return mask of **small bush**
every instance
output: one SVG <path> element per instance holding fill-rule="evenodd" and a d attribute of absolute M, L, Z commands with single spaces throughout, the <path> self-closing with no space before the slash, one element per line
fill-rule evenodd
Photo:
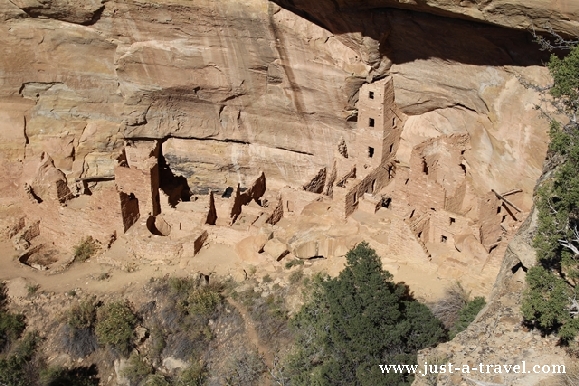
<path fill-rule="evenodd" d="M 98 304 L 95 297 L 91 297 L 73 306 L 66 314 L 66 320 L 64 324 L 60 329 L 57 336 L 57 343 L 62 350 L 74 357 L 83 358 L 89 355 L 97 349 L 97 341 L 94 329 L 96 321 L 97 308 Z"/>
<path fill-rule="evenodd" d="M 197 278 L 164 278 L 152 283 L 151 291 L 156 300 L 154 308 L 154 312 L 150 312 L 150 319 L 148 319 L 152 343 L 149 357 L 153 360 L 159 360 L 161 356 L 170 356 L 195 363 L 201 358 L 201 354 L 208 345 L 213 336 L 212 332 L 208 324 L 210 319 L 217 318 L 222 309 L 223 299 L 221 293 L 224 286 L 216 281 L 203 286 Z"/>
<path fill-rule="evenodd" d="M 121 355 L 126 356 L 130 353 L 132 346 L 133 332 L 137 319 L 128 303 L 121 301 L 117 301 L 108 304 L 98 309 L 95 331 L 99 343 L 110 347 Z"/>
<path fill-rule="evenodd" d="M 216 308 L 222 301 L 221 295 L 217 292 L 207 288 L 195 289 L 197 290 L 192 291 L 187 300 L 188 304 L 188 310 L 190 314 L 194 314 L 209 315 L 214 312 Z"/>
<path fill-rule="evenodd" d="M 226 370 L 225 380 L 227 385 L 257 385 L 261 376 L 263 375 L 267 368 L 262 357 L 257 352 L 253 351 L 248 352 L 246 351 L 239 355 L 238 355 L 231 360 Z"/>
<path fill-rule="evenodd" d="M 150 331 L 151 346 L 150 353 L 150 357 L 153 359 L 161 359 L 161 355 L 166 345 L 165 337 L 164 337 L 162 329 L 159 324 L 155 324 Z"/>
<path fill-rule="evenodd" d="M 27 286 L 27 288 L 28 296 L 32 296 L 36 294 L 40 288 L 40 285 L 38 284 L 31 284 Z"/>
<path fill-rule="evenodd" d="M 3 311 L 0 311 L 0 351 L 8 345 L 17 340 L 26 327 L 25 319 L 24 315 L 19 314 L 15 314 Z"/>
<path fill-rule="evenodd" d="M 171 386 L 171 384 L 163 375 L 159 374 L 155 374 L 148 376 L 144 383 L 144 386 Z"/>
<path fill-rule="evenodd" d="M 438 386 L 438 373 L 433 373 L 429 372 L 428 374 L 422 374 L 422 379 L 425 385 L 430 386 Z M 448 357 L 440 356 L 436 356 L 434 357 L 430 357 L 426 358 L 426 362 L 430 365 L 438 366 L 447 364 L 449 359 Z"/>
<path fill-rule="evenodd" d="M 94 352 L 98 347 L 96 335 L 93 328 L 86 328 L 76 329 L 71 327 L 67 324 L 64 324 L 58 333 L 57 338 L 57 343 L 63 351 L 76 358 L 84 358 Z"/>
<path fill-rule="evenodd" d="M 71 327 L 75 329 L 86 329 L 94 327 L 96 319 L 97 311 L 98 304 L 95 297 L 90 297 L 74 306 L 70 309 L 67 315 L 67 324 Z"/>
<path fill-rule="evenodd" d="M 176 295 L 186 295 L 196 287 L 195 282 L 190 278 L 186 278 L 172 277 L 168 279 L 168 284 L 171 294 Z"/>
<path fill-rule="evenodd" d="M 98 373 L 94 365 L 91 367 L 84 367 L 68 369 L 61 367 L 49 367 L 41 370 L 39 376 L 39 382 L 40 386 L 98 386 L 99 382 L 97 375 Z"/>
<path fill-rule="evenodd" d="M 292 272 L 289 276 L 289 283 L 292 284 L 296 284 L 300 282 L 301 282 L 304 277 L 304 273 L 301 269 L 294 272 Z"/>
<path fill-rule="evenodd" d="M 567 371 L 563 374 L 559 374 L 553 386 L 575 386 L 579 385 L 579 365 L 573 365 L 571 366 L 567 366 L 565 370 Z"/>
<path fill-rule="evenodd" d="M 26 327 L 24 315 L 11 313 L 7 310 L 8 300 L 7 289 L 5 283 L 0 283 L 0 352 L 7 346 L 18 339 L 25 328 Z"/>
<path fill-rule="evenodd" d="M 262 279 L 264 283 L 269 283 L 273 281 L 273 278 L 268 274 L 266 274 Z"/>
<path fill-rule="evenodd" d="M 208 372 L 205 363 L 195 362 L 181 373 L 176 383 L 176 386 L 200 386 L 204 385 L 206 380 L 208 376 Z"/>
<path fill-rule="evenodd" d="M 38 379 L 39 365 L 39 361 L 36 355 L 36 350 L 39 342 L 39 338 L 37 332 L 30 332 L 21 341 L 12 355 L 0 360 L 0 385 L 15 386 L 27 386 L 34 385 Z"/>
<path fill-rule="evenodd" d="M 450 331 L 449 336 L 452 340 L 458 333 L 466 329 L 471 322 L 475 319 L 478 314 L 486 304 L 485 297 L 476 297 L 471 301 L 470 301 L 462 308 L 458 314 L 458 319 L 456 323 Z"/>
<path fill-rule="evenodd" d="M 457 282 L 446 290 L 444 298 L 432 305 L 432 312 L 436 318 L 443 322 L 446 329 L 451 329 L 457 322 L 459 313 L 466 305 L 470 294 Z"/>
<path fill-rule="evenodd" d="M 123 370 L 121 374 L 129 380 L 131 384 L 138 384 L 153 373 L 153 369 L 150 365 L 145 362 L 143 356 L 136 354 L 130 355 L 130 357 L 125 368 Z"/>
<path fill-rule="evenodd" d="M 289 261 L 285 264 L 285 268 L 287 269 L 291 269 L 293 266 L 300 265 L 304 265 L 304 261 L 300 259 L 294 259 L 290 261 Z"/>
<path fill-rule="evenodd" d="M 79 241 L 81 242 L 74 247 L 74 261 L 79 262 L 84 262 L 89 259 L 97 253 L 100 248 L 98 241 L 94 240 L 91 235 Z"/>
<path fill-rule="evenodd" d="M 240 293 L 241 302 L 246 306 L 251 317 L 256 324 L 256 328 L 259 339 L 265 342 L 270 342 L 275 338 L 281 338 L 289 332 L 288 325 L 288 317 L 287 312 L 284 306 L 284 302 L 281 297 L 271 293 L 267 297 L 263 298 L 260 293 L 251 290 Z"/>

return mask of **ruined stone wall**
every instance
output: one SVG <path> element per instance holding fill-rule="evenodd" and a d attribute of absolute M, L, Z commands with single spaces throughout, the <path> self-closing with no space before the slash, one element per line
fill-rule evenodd
<path fill-rule="evenodd" d="M 265 174 L 262 172 L 258 178 L 254 182 L 245 192 L 241 193 L 241 189 L 239 184 L 238 184 L 235 195 L 233 204 L 231 208 L 230 215 L 231 220 L 232 218 L 232 224 L 241 215 L 242 211 L 242 207 L 248 205 L 252 201 L 257 201 L 265 194 L 267 187 Z"/>
<path fill-rule="evenodd" d="M 212 191 L 210 191 L 209 196 L 209 202 L 208 207 L 209 205 L 207 216 L 205 223 L 205 224 L 210 225 L 215 225 L 218 217 L 217 215 L 217 211 L 215 206 L 215 202 L 214 195 Z"/>
<path fill-rule="evenodd" d="M 277 201 L 276 205 L 273 211 L 266 221 L 267 224 L 274 225 L 278 223 L 283 217 L 284 213 L 284 202 L 281 194 L 280 194 Z"/>
<path fill-rule="evenodd" d="M 331 171 L 326 180 L 324 189 L 323 194 L 332 198 L 333 194 L 334 185 L 336 181 L 338 171 L 337 170 L 337 161 L 334 159 L 333 165 Z"/>
<path fill-rule="evenodd" d="M 346 192 L 342 198 L 339 194 L 334 196 L 334 201 L 338 203 L 339 211 L 343 211 L 345 217 L 351 215 L 356 209 L 361 199 L 363 199 L 364 194 L 373 194 L 377 192 L 387 185 L 390 180 L 389 176 L 389 172 L 387 168 L 380 166 L 373 170 L 361 180 L 356 179 L 352 180 L 351 178 L 345 188 Z M 345 189 L 343 188 L 335 188 L 338 189 Z"/>
<path fill-rule="evenodd" d="M 431 243 L 446 243 L 452 249 L 456 243 L 455 236 L 470 235 L 473 233 L 471 227 L 472 221 L 464 217 L 449 212 L 442 209 L 438 209 L 434 211 L 430 210 L 428 214 L 430 218 L 430 229 L 428 235 L 427 241 Z"/>
<path fill-rule="evenodd" d="M 323 193 L 325 184 L 326 184 L 326 174 L 327 176 L 326 168 L 322 168 L 310 182 L 303 186 L 303 189 L 307 191 L 320 194 Z"/>
<path fill-rule="evenodd" d="M 341 177 L 335 185 L 336 186 L 342 188 L 344 187 L 346 183 L 349 179 L 356 178 L 356 173 L 357 169 L 355 165 L 352 169 L 342 176 Z"/>
<path fill-rule="evenodd" d="M 143 215 L 156 215 L 160 213 L 160 200 L 158 183 L 159 181 L 158 172 L 158 168 L 156 164 L 150 165 L 148 169 L 138 169 L 117 165 L 115 168 L 115 183 L 119 191 L 127 194 L 133 194 L 139 201 L 139 212 Z"/>
<path fill-rule="evenodd" d="M 426 251 L 417 240 L 417 236 L 407 223 L 399 219 L 395 221 L 394 216 L 385 227 L 384 232 L 381 232 L 379 241 L 380 243 L 388 246 L 388 253 L 383 255 L 384 257 L 393 256 L 402 256 L 413 257 L 413 261 L 428 261 L 428 255 Z"/>
<path fill-rule="evenodd" d="M 501 240 L 504 232 L 500 225 L 502 217 L 500 211 L 503 211 L 502 206 L 502 201 L 498 199 L 494 193 L 490 192 L 479 199 L 478 216 L 477 216 L 480 227 L 480 238 L 481 242 L 488 251 Z"/>

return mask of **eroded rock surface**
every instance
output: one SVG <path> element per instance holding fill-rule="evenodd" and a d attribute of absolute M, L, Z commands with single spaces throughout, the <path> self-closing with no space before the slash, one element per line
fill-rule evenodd
<path fill-rule="evenodd" d="M 165 240 L 178 255 L 197 254 L 205 241 L 234 245 L 242 261 L 259 261 L 260 227 L 274 226 L 290 253 L 303 258 L 340 256 L 364 235 L 372 239 L 392 271 L 401 273 L 416 266 L 450 281 L 469 270 L 468 284 L 480 294 L 491 289 L 482 285 L 496 274 L 506 242 L 530 209 L 532 192 L 546 151 L 547 126 L 533 106 L 541 101 L 537 93 L 523 84 L 548 84 L 547 70 L 540 66 L 544 57 L 524 31 L 410 11 L 384 8 L 390 2 L 337 2 L 331 13 L 325 1 L 284 7 L 264 0 L 232 1 L 76 2 L 55 0 L 3 2 L 0 41 L 5 53 L 0 60 L 0 163 L 4 177 L 0 182 L 2 205 L 14 221 L 6 226 L 12 230 L 24 216 L 29 224 L 40 220 L 40 234 L 48 240 L 55 240 L 67 254 L 82 237 L 91 235 L 107 246 L 134 225 L 146 227 L 131 231 L 152 242 L 152 248 L 131 246 L 135 254 L 162 251 Z M 493 21 L 491 9 L 505 9 L 501 2 L 454 5 L 430 2 L 405 6 L 417 10 L 445 9 L 443 16 L 457 16 L 451 12 L 511 27 L 526 27 L 513 16 Z M 245 194 L 261 171 L 267 178 L 267 194 L 250 200 L 230 218 L 231 202 Z M 392 78 L 394 100 L 384 111 L 369 106 L 371 87 Z M 46 154 L 50 159 L 50 181 L 30 177 L 30 162 Z M 538 3 L 524 7 L 509 2 L 512 11 L 542 18 L 546 4 Z M 156 147 L 134 163 L 130 150 L 152 144 Z M 215 217 L 207 225 L 208 192 L 214 192 Z M 560 15 L 573 15 L 574 6 L 558 3 Z M 47 193 L 65 204 L 39 202 Z M 574 24 L 552 24 L 563 33 Z M 287 251 L 281 244 L 274 253 L 276 259 Z M 335 224 L 346 227 L 328 237 Z M 210 226 L 223 227 L 218 231 L 203 232 Z M 371 129 L 376 125 L 389 128 L 386 132 Z M 497 195 L 507 194 L 512 207 Z M 308 240 L 293 236 L 311 232 Z M 344 219 L 359 210 L 353 220 Z"/>

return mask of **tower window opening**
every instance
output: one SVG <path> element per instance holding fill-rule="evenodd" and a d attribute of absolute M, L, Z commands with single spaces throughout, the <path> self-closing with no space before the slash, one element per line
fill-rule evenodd
<path fill-rule="evenodd" d="M 375 92 L 371 91 L 369 93 L 369 99 L 374 99 L 374 93 Z"/>
<path fill-rule="evenodd" d="M 452 225 L 456 222 L 456 219 L 452 217 L 450 217 L 449 220 L 449 224 Z"/>
<path fill-rule="evenodd" d="M 426 161 L 426 160 L 423 159 L 422 163 L 423 169 L 423 173 L 427 175 L 428 175 L 428 165 Z"/>
<path fill-rule="evenodd" d="M 392 153 L 393 148 L 393 144 L 391 144 L 389 148 L 389 152 Z"/>
<path fill-rule="evenodd" d="M 417 236 L 420 240 L 421 239 L 422 233 L 423 232 L 419 232 Z"/>
<path fill-rule="evenodd" d="M 446 243 L 447 241 L 447 236 L 443 235 L 441 235 L 441 243 Z"/>
<path fill-rule="evenodd" d="M 392 127 L 396 127 L 396 122 L 397 124 L 396 120 L 396 117 L 393 117 L 392 120 Z"/>
<path fill-rule="evenodd" d="M 497 212 L 495 213 L 500 214 L 501 213 L 502 207 L 503 206 L 498 206 L 497 208 Z"/>
<path fill-rule="evenodd" d="M 358 200 L 357 193 L 356 191 L 353 196 L 353 204 L 357 204 Z"/>
<path fill-rule="evenodd" d="M 373 118 L 369 118 L 369 127 L 375 127 L 375 120 Z"/>
<path fill-rule="evenodd" d="M 374 148 L 372 147 L 368 147 L 368 157 L 371 158 L 373 157 L 374 153 Z"/>

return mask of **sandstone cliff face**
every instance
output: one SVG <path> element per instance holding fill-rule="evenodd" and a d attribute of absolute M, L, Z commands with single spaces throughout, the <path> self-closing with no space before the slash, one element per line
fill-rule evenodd
<path fill-rule="evenodd" d="M 5 129 L 2 133 L 4 158 L 22 159 L 25 154 L 46 151 L 70 178 L 110 175 L 123 138 L 166 138 L 163 152 L 171 167 L 200 186 L 218 188 L 233 185 L 249 171 L 262 167 L 270 178 L 297 184 L 306 183 L 319 168 L 331 164 L 334 147 L 340 138 L 350 138 L 353 124 L 345 120 L 354 113 L 359 85 L 391 71 L 395 76 L 397 104 L 413 119 L 414 128 L 440 119 L 461 124 L 486 141 L 485 166 L 494 161 L 489 151 L 494 132 L 522 132 L 537 116 L 529 111 L 532 97 L 515 78 L 520 75 L 531 81 L 544 82 L 540 71 L 518 67 L 540 62 L 534 48 L 523 33 L 457 23 L 423 15 L 393 11 L 357 14 L 352 23 L 369 23 L 367 36 L 364 31 L 337 35 L 271 3 L 256 0 L 245 2 L 187 2 L 82 4 L 59 2 L 25 4 L 5 2 L 2 41 L 6 54 L 2 59 L 3 82 L 0 92 Z M 530 163 L 536 171 L 542 152 L 529 151 L 538 158 Z M 525 134 L 537 148 L 544 139 Z M 497 147 L 515 139 L 498 136 Z M 530 96 L 522 100 L 511 97 L 521 92 Z M 523 130 L 511 130 L 514 123 Z M 523 121 L 511 122 L 523 116 Z"/>
<path fill-rule="evenodd" d="M 158 205 L 157 161 L 145 174 L 123 169 L 116 161 L 126 144 L 160 142 L 152 153 L 162 155 L 160 167 L 175 179 L 185 180 L 194 194 L 249 187 L 260 170 L 267 176 L 267 186 L 294 198 L 292 208 L 278 196 L 266 197 L 277 206 L 279 227 L 272 231 L 247 236 L 250 225 L 240 221 L 211 235 L 213 242 L 235 244 L 241 262 L 266 263 L 254 259 L 260 249 L 278 260 L 291 251 L 298 257 L 314 257 L 322 247 L 338 256 L 364 237 L 384 256 L 384 266 L 410 284 L 424 284 L 426 291 L 458 277 L 477 294 L 489 294 L 508 240 L 531 209 L 533 188 L 540 173 L 547 146 L 547 125 L 534 108 L 541 98 L 524 84 L 549 84 L 548 72 L 540 65 L 545 58 L 525 30 L 531 23 L 541 30 L 547 21 L 557 32 L 579 35 L 579 5 L 574 1 L 401 1 L 387 0 L 357 1 L 175 0 L 144 1 L 0 0 L 0 171 L 0 218 L 3 236 L 29 246 L 32 233 L 50 248 L 69 252 L 76 241 L 89 234 L 105 245 L 116 240 L 110 229 L 128 229 L 141 214 L 159 234 L 140 228 L 128 235 L 131 253 L 169 259 L 191 250 L 191 256 L 199 251 L 198 241 L 207 237 L 198 220 L 209 221 L 202 202 L 175 207 L 166 202 L 180 197 L 163 197 L 162 217 L 146 219 L 128 188 L 123 208 L 110 198 L 119 196 L 110 180 L 118 169 L 132 182 L 142 177 L 155 191 L 139 205 Z M 388 171 L 389 188 L 365 206 L 390 205 L 393 212 L 382 211 L 373 218 L 360 211 L 347 220 L 331 218 L 327 202 L 302 188 L 314 185 L 321 174 L 337 180 L 335 158 L 375 148 L 356 143 L 362 86 L 392 75 L 397 117 L 393 169 Z M 521 271 L 508 275 L 516 263 L 511 246 L 500 277 L 509 279 L 480 321 L 456 342 L 460 346 L 484 336 L 490 347 L 499 347 L 505 336 L 537 343 L 537 337 L 520 330 L 517 310 L 522 284 Z M 513 358 L 535 360 L 542 352 L 512 347 Z M 208 206 L 221 214 L 229 210 L 228 202 L 217 195 Z M 490 360 L 495 358 L 469 351 L 452 358 Z M 508 198 L 520 211 L 499 200 L 492 192 L 516 192 Z M 244 209 L 246 217 L 262 218 L 259 207 Z M 60 206 L 69 194 L 92 192 Z M 460 350 L 451 343 L 441 349 Z M 227 223 L 223 215 L 212 223 Z M 451 378 L 447 384 L 465 381 Z"/>
<path fill-rule="evenodd" d="M 381 8 L 390 3 L 367 3 L 362 8 L 345 2 L 330 11 L 326 2 L 285 4 L 261 0 L 121 2 L 1 1 L 0 45 L 5 48 L 0 63 L 0 157 L 5 178 L 0 181 L 3 202 L 21 207 L 23 216 L 46 219 L 40 232 L 68 247 L 86 234 L 100 235 L 102 243 L 121 209 L 107 202 L 108 193 L 94 192 L 80 216 L 72 207 L 62 208 L 45 203 L 21 205 L 30 161 L 45 153 L 66 177 L 71 192 L 102 186 L 114 175 L 116 162 L 126 140 L 160 140 L 163 162 L 177 178 L 185 178 L 194 194 L 248 185 L 260 170 L 268 177 L 268 187 L 304 187 L 325 168 L 329 174 L 341 144 L 356 142 L 359 88 L 392 74 L 401 135 L 395 150 L 398 173 L 393 185 L 426 215 L 450 217 L 455 212 L 465 218 L 463 228 L 476 235 L 482 228 L 493 226 L 492 243 L 479 236 L 456 240 L 459 251 L 484 247 L 477 265 L 471 282 L 496 275 L 501 255 L 500 247 L 490 256 L 494 243 L 503 242 L 530 209 L 532 192 L 546 149 L 546 124 L 532 107 L 540 101 L 536 92 L 523 86 L 525 82 L 546 85 L 549 81 L 538 50 L 526 32 L 403 10 Z M 519 191 L 513 202 L 522 210 L 512 221 L 504 214 L 505 235 L 495 232 L 502 223 L 494 212 L 492 192 Z M 419 170 L 422 157 L 436 176 L 432 192 L 421 185 L 402 186 Z M 455 252 L 441 252 L 433 265 L 454 261 L 444 275 L 457 276 L 467 268 L 470 261 L 456 261 Z M 407 251 L 422 250 L 416 236 L 406 232 L 398 244 L 405 246 L 407 237 L 413 240 L 412 246 L 398 252 L 400 260 Z M 455 6 L 439 3 L 439 9 L 480 9 L 473 4 Z M 412 10 L 435 9 L 433 4 L 420 2 Z M 559 4 L 561 14 L 572 15 L 575 8 Z M 467 136 L 460 146 L 446 139 Z M 445 236 L 435 231 L 426 242 Z M 533 6 L 538 15 L 544 13 L 540 3 Z M 428 251 L 420 253 L 420 262 L 428 258 Z M 454 212 L 434 215 L 440 208 Z M 513 11 L 524 13 L 523 7 L 512 6 Z M 376 238 L 386 231 L 376 228 Z M 435 192 L 442 192 L 433 206 Z M 395 222 L 391 229 L 398 229 L 402 223 Z M 440 204 L 448 197 L 452 204 Z"/>
<path fill-rule="evenodd" d="M 534 28 L 539 31 L 544 31 L 551 28 L 564 34 L 575 36 L 579 35 L 579 4 L 573 0 L 552 1 L 548 0 L 488 0 L 484 1 L 468 0 L 463 1 L 455 0 L 336 0 L 318 1 L 314 3 L 303 0 L 277 0 L 275 1 L 288 7 L 294 7 L 304 12 L 311 17 L 330 22 L 336 15 L 328 16 L 334 12 L 346 14 L 354 10 L 376 11 L 385 8 L 394 8 L 407 9 L 430 13 L 447 17 L 481 21 L 515 29 L 525 29 Z"/>

